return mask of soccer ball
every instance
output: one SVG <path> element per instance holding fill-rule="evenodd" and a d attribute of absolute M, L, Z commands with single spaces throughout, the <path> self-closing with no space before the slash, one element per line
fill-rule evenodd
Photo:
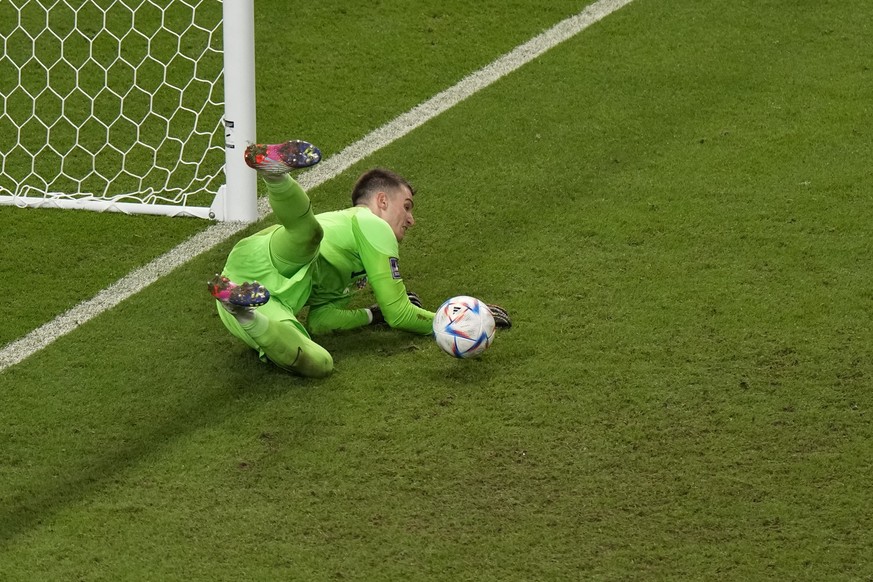
<path fill-rule="evenodd" d="M 491 312 L 486 304 L 475 298 L 467 296 L 456 296 L 447 300 L 437 309 L 433 322 L 433 328 L 436 342 L 443 351 L 457 358 L 469 358 L 481 354 L 493 341 L 495 330 L 495 322 Z"/>

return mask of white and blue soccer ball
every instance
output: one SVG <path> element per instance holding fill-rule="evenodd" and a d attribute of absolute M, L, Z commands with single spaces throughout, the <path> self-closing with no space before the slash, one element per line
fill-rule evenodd
<path fill-rule="evenodd" d="M 443 351 L 457 358 L 469 358 L 479 355 L 491 345 L 495 332 L 495 322 L 491 312 L 485 303 L 473 297 L 467 296 L 458 296 L 447 299 L 437 310 L 433 322 L 433 329 L 436 342 Z"/>

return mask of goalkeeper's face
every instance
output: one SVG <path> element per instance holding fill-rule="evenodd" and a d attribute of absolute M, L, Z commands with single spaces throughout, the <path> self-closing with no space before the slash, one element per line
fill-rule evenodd
<path fill-rule="evenodd" d="M 402 241 L 406 233 L 407 229 L 415 224 L 413 213 L 414 204 L 412 192 L 405 186 L 386 193 L 381 217 L 390 225 L 398 241 Z"/>

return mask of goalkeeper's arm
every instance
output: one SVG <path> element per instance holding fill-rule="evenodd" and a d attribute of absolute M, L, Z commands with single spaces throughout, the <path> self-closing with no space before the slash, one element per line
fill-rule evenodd
<path fill-rule="evenodd" d="M 421 307 L 421 302 L 416 294 L 407 292 L 401 279 L 395 279 L 390 276 L 377 276 L 371 277 L 370 282 L 378 303 L 370 308 L 374 316 L 374 323 L 379 323 L 379 318 L 392 328 L 425 335 L 432 333 L 433 313 Z"/>
<path fill-rule="evenodd" d="M 394 329 L 425 335 L 432 333 L 433 312 L 423 309 L 416 295 L 408 293 L 399 271 L 397 255 L 397 244 L 390 229 L 385 229 L 393 242 L 393 248 L 389 249 L 387 244 L 380 245 L 386 249 L 381 251 L 362 233 L 358 240 L 361 258 L 378 305 L 378 309 L 387 324 Z M 388 225 L 380 220 L 380 229 Z"/>
<path fill-rule="evenodd" d="M 356 309 L 346 309 L 347 300 L 342 302 L 327 303 L 311 308 L 307 319 L 307 328 L 314 336 L 340 330 L 349 330 L 358 328 L 369 324 L 378 325 L 386 322 L 384 314 L 378 303 L 368 308 Z M 408 292 L 407 297 L 412 306 L 420 308 L 422 304 L 416 293 Z"/>

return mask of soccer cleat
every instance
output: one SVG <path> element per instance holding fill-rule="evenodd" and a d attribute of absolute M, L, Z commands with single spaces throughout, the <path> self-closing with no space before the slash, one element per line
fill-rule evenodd
<path fill-rule="evenodd" d="M 317 147 L 310 143 L 298 140 L 293 140 L 278 144 L 252 144 L 247 147 L 244 153 L 244 158 L 247 165 L 263 174 L 277 176 L 285 174 L 293 170 L 313 166 L 321 160 L 321 152 Z"/>
<path fill-rule="evenodd" d="M 268 302 L 270 298 L 270 294 L 268 290 L 256 281 L 250 283 L 248 282 L 238 285 L 232 282 L 226 276 L 216 275 L 213 279 L 208 282 L 208 288 L 213 297 L 224 303 L 240 307 L 249 308 L 254 308 L 262 305 Z"/>

